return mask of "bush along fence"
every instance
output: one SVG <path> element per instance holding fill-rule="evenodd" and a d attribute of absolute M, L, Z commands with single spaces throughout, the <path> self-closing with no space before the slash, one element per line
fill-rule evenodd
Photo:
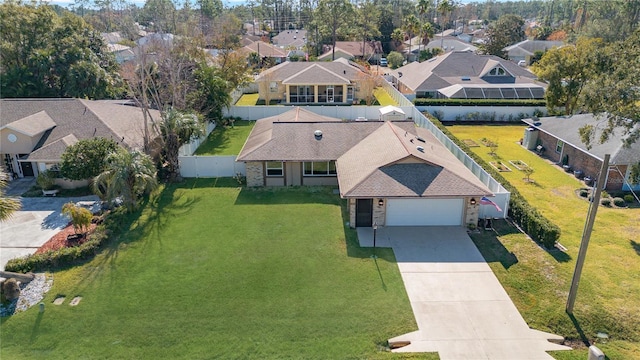
<path fill-rule="evenodd" d="M 5 266 L 6 271 L 21 273 L 33 272 L 68 268 L 74 265 L 80 264 L 95 257 L 108 242 L 114 232 L 114 226 L 118 227 L 125 213 L 123 207 L 106 214 L 103 224 L 98 225 L 87 241 L 78 246 L 70 247 L 64 247 L 57 250 L 53 250 L 38 254 L 34 254 L 9 260 Z"/>
<path fill-rule="evenodd" d="M 415 98 L 413 101 L 416 106 L 439 106 L 443 105 L 450 106 L 528 106 L 526 107 L 533 106 L 542 108 L 546 108 L 546 101 L 544 100 L 529 99 L 525 100 L 509 99 L 443 99 L 421 98 Z"/>
<path fill-rule="evenodd" d="M 523 196 L 497 171 L 485 161 L 470 150 L 468 146 L 451 134 L 442 123 L 435 119 L 431 118 L 432 122 L 455 143 L 487 171 L 492 177 L 503 185 L 505 189 L 511 192 L 509 204 L 509 217 L 515 222 L 534 240 L 540 243 L 547 249 L 553 249 L 561 234 L 560 228 L 545 217 L 535 208 L 529 204 Z"/>

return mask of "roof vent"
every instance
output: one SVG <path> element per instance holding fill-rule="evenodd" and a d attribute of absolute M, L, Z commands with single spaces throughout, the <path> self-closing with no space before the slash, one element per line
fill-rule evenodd
<path fill-rule="evenodd" d="M 416 136 L 416 139 L 421 142 L 424 143 L 426 143 L 425 139 L 419 136 Z"/>
<path fill-rule="evenodd" d="M 315 139 L 318 140 L 322 139 L 323 134 L 321 130 L 315 130 L 314 133 Z"/>
<path fill-rule="evenodd" d="M 420 152 L 424 153 L 424 147 L 420 146 L 417 146 L 416 149 Z"/>
<path fill-rule="evenodd" d="M 464 81 L 469 81 L 471 80 L 470 77 L 466 76 L 465 76 L 460 79 Z"/>

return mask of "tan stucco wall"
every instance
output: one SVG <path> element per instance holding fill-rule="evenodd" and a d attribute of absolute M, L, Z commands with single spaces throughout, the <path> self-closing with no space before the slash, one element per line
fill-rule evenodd
<path fill-rule="evenodd" d="M 0 153 L 7 154 L 29 154 L 33 149 L 38 142 L 40 138 L 40 134 L 33 137 L 33 138 L 17 132 L 10 129 L 4 129 L 0 131 Z M 9 134 L 14 134 L 18 139 L 14 142 L 10 142 L 8 139 Z"/>
<path fill-rule="evenodd" d="M 266 186 L 284 186 L 285 184 L 284 177 L 265 177 L 265 180 Z"/>
<path fill-rule="evenodd" d="M 325 186 L 337 186 L 338 182 L 337 177 L 321 176 L 322 177 L 317 176 L 315 177 L 307 176 L 303 178 L 303 185 L 316 186 L 324 185 Z"/>
<path fill-rule="evenodd" d="M 263 162 L 245 162 L 245 166 L 247 186 L 264 186 L 264 179 Z"/>
<path fill-rule="evenodd" d="M 281 83 L 283 82 L 277 82 L 278 88 L 276 92 L 270 92 L 270 86 L 271 80 L 266 80 L 258 82 L 259 99 L 266 100 L 268 94 L 270 100 L 286 100 L 286 86 Z"/>
<path fill-rule="evenodd" d="M 302 166 L 300 162 L 285 162 L 286 185 L 291 186 L 298 186 L 302 184 L 301 176 L 301 172 Z"/>

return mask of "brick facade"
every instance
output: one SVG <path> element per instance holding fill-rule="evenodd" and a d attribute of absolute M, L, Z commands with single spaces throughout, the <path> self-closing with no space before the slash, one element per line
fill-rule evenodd
<path fill-rule="evenodd" d="M 246 176 L 247 186 L 264 186 L 264 177 L 263 162 L 246 162 Z"/>
<path fill-rule="evenodd" d="M 349 210 L 349 224 L 350 228 L 355 228 L 356 226 L 356 199 L 352 198 L 348 198 Z"/>
<path fill-rule="evenodd" d="M 375 223 L 380 226 L 384 226 L 385 225 L 386 213 L 386 203 L 385 199 L 375 198 L 373 200 L 373 210 L 372 219 L 373 223 Z M 380 199 L 381 200 L 383 201 L 383 205 L 381 207 L 379 204 Z"/>
<path fill-rule="evenodd" d="M 466 205 L 465 212 L 465 221 L 464 225 L 468 225 L 472 224 L 475 225 L 478 223 L 479 211 L 479 199 L 477 198 L 473 198 L 476 200 L 476 204 L 471 206 L 470 202 L 470 198 L 465 198 L 464 200 Z"/>

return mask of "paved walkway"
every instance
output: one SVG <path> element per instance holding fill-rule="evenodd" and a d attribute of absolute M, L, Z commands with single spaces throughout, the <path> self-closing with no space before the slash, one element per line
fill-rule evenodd
<path fill-rule="evenodd" d="M 465 360 L 476 359 L 553 359 L 546 351 L 571 349 L 551 342 L 547 340 L 561 341 L 563 337 L 530 329 L 480 253 L 462 227 L 385 227 L 377 229 L 376 246 L 393 248 L 419 330 L 393 338 L 388 341 L 411 341 L 410 345 L 393 350 L 396 352 L 438 352 L 441 360 L 461 359 Z M 361 246 L 371 247 L 373 242 L 373 230 L 369 228 L 357 228 Z"/>
<path fill-rule="evenodd" d="M 11 218 L 0 222 L 0 269 L 4 269 L 4 267 L 9 260 L 14 258 L 32 254 L 41 246 L 68 224 L 70 219 L 61 213 L 62 206 L 68 202 L 89 201 L 98 201 L 98 196 L 73 197 L 72 198 L 50 197 L 20 198 L 22 205 L 21 211 L 14 213 Z M 28 181 L 11 182 L 7 192 L 13 196 L 18 195 L 29 189 L 31 185 Z"/>

